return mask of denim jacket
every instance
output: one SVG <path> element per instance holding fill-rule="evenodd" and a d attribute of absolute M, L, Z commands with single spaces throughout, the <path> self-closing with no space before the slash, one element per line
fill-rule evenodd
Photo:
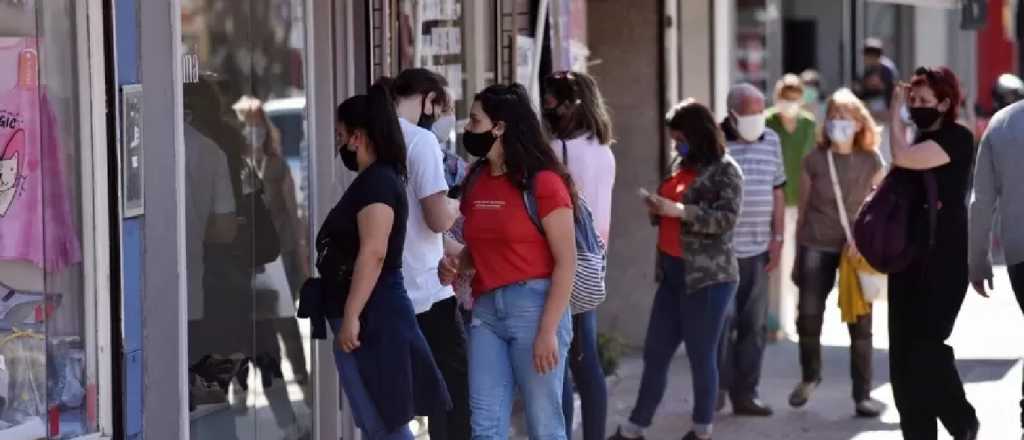
<path fill-rule="evenodd" d="M 726 282 L 738 282 L 739 277 L 737 260 L 732 245 L 732 237 L 741 206 L 743 176 L 739 165 L 727 154 L 718 162 L 703 168 L 685 192 L 683 198 L 684 211 L 682 222 L 683 257 L 686 273 L 687 292 L 693 292 L 709 285 Z"/>

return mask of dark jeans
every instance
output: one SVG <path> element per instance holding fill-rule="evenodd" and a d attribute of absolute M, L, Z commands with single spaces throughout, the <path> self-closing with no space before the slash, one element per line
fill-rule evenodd
<path fill-rule="evenodd" d="M 571 439 L 574 413 L 574 404 L 573 383 L 580 395 L 581 401 L 583 440 L 604 440 L 608 400 L 605 378 L 598 352 L 597 331 L 597 311 L 593 310 L 573 316 L 574 337 L 570 351 L 563 396 L 563 409 L 566 420 L 567 438 Z"/>
<path fill-rule="evenodd" d="M 1024 263 L 1020 263 L 1008 267 L 1008 270 L 1012 287 L 1014 291 L 1018 302 L 1023 312 L 1024 312 Z M 1021 407 L 1022 411 L 1021 420 L 1022 426 L 1024 426 L 1024 400 L 1021 400 Z M 1024 394 L 1024 384 L 1022 384 L 1022 394 Z"/>
<path fill-rule="evenodd" d="M 961 281 L 951 285 L 952 279 L 942 279 L 944 274 L 935 270 L 925 271 L 922 263 L 914 263 L 905 272 L 890 274 L 888 299 L 889 304 L 890 372 L 894 398 L 900 417 L 901 429 L 906 440 L 933 440 L 937 438 L 937 418 L 952 436 L 962 435 L 974 426 L 977 420 L 976 412 L 966 398 L 962 382 L 956 367 L 953 349 L 945 343 L 952 331 L 967 291 L 966 275 Z"/>
<path fill-rule="evenodd" d="M 802 369 L 802 381 L 807 382 L 816 382 L 821 380 L 822 363 L 820 339 L 826 302 L 835 285 L 841 254 L 802 247 L 799 250 L 799 295 L 797 325 L 800 349 L 800 361 Z M 850 352 L 850 367 L 853 390 L 852 397 L 856 403 L 868 399 L 870 395 L 872 372 L 872 316 L 870 312 L 848 326 L 851 341 Z"/>
<path fill-rule="evenodd" d="M 462 440 L 470 438 L 470 419 L 466 335 L 456 298 L 451 297 L 433 305 L 431 309 L 416 316 L 419 326 L 431 350 L 436 363 L 446 383 L 453 406 L 451 411 L 445 412 L 439 409 L 437 414 L 429 414 L 429 433 L 431 438 L 440 439 Z"/>
<path fill-rule="evenodd" d="M 723 319 L 736 287 L 736 283 L 719 283 L 690 292 L 686 289 L 684 268 L 680 259 L 662 255 L 661 260 L 662 282 L 657 290 L 651 312 L 644 348 L 644 367 L 637 401 L 629 420 L 638 426 L 647 427 L 651 425 L 654 414 L 663 397 L 667 387 L 669 366 L 680 344 L 685 342 L 691 369 L 694 398 L 693 420 L 696 428 L 707 433 L 712 422 L 718 389 L 718 370 L 716 362 L 716 350 L 722 331 Z"/>
<path fill-rule="evenodd" d="M 740 279 L 733 304 L 727 311 L 723 334 L 719 344 L 718 358 L 720 377 L 719 385 L 721 390 L 729 392 L 730 398 L 736 401 L 758 398 L 757 388 L 760 380 L 764 353 L 767 337 L 767 318 L 769 302 L 769 291 L 768 274 L 765 270 L 769 257 L 768 252 L 754 257 L 739 259 Z"/>

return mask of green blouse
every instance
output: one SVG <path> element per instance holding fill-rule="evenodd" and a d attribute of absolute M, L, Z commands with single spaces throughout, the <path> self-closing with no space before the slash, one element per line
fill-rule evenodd
<path fill-rule="evenodd" d="M 786 204 L 792 206 L 799 203 L 799 190 L 802 162 L 805 155 L 813 149 L 817 141 L 817 125 L 813 115 L 803 110 L 797 117 L 797 123 L 794 131 L 790 132 L 784 128 L 781 114 L 774 110 L 769 110 L 766 125 L 778 134 L 781 144 L 785 172 L 787 179 L 784 189 Z"/>

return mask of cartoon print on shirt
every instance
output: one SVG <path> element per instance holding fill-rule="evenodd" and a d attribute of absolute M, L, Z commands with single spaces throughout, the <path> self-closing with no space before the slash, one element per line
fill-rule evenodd
<path fill-rule="evenodd" d="M 19 129 L 14 131 L 6 141 L 3 148 L 0 151 L 0 217 L 5 216 L 8 212 L 13 204 L 14 200 L 19 188 L 18 184 L 22 179 L 20 172 L 19 152 L 17 148 L 12 148 L 15 139 L 20 133 L 24 138 L 24 131 Z"/>

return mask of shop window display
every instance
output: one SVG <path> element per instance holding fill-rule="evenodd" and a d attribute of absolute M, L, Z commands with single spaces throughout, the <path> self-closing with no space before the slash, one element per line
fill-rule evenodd
<path fill-rule="evenodd" d="M 80 127 L 83 92 L 88 97 L 89 90 L 79 90 L 80 56 L 76 39 L 76 8 L 85 7 L 70 1 L 0 0 L 0 207 L 0 438 L 12 440 L 46 438 L 69 438 L 97 431 L 97 393 L 95 348 L 95 329 L 87 329 L 88 313 L 96 313 L 89 303 L 89 285 L 83 266 L 83 253 L 92 243 L 83 237 L 83 193 L 86 183 L 81 166 L 92 147 L 85 127 Z"/>

